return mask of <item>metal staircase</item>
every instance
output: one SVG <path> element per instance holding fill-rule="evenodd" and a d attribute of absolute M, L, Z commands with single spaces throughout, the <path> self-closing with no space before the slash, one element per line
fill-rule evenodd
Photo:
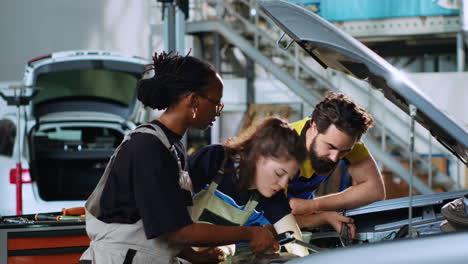
<path fill-rule="evenodd" d="M 376 123 L 374 128 L 363 140 L 377 161 L 407 182 L 409 182 L 411 174 L 394 155 L 390 154 L 388 150 L 398 153 L 401 159 L 409 159 L 411 154 L 408 148 L 409 140 L 399 133 L 393 131 L 385 125 L 391 123 L 401 127 L 408 127 L 409 121 L 404 119 L 391 110 L 385 108 L 388 104 L 383 96 L 379 96 L 379 92 L 371 89 L 368 84 L 354 79 L 339 72 L 331 70 L 325 70 L 311 59 L 301 48 L 294 44 L 287 49 L 288 40 L 279 41 L 283 33 L 257 8 L 255 0 L 234 0 L 230 1 L 214 0 L 197 0 L 192 2 L 191 19 L 186 25 L 186 33 L 191 34 L 218 33 L 223 36 L 224 40 L 238 48 L 247 56 L 273 75 L 287 86 L 307 104 L 314 106 L 323 96 L 324 92 L 331 90 L 344 92 L 342 86 L 352 90 L 354 94 L 360 94 L 358 102 L 362 105 L 368 104 L 368 110 L 375 118 Z M 415 169 L 414 174 L 420 174 L 427 171 L 432 184 L 427 184 L 417 177 L 412 178 L 414 189 L 421 194 L 425 194 L 433 192 L 432 188 L 442 187 L 446 190 L 457 189 L 455 182 L 446 174 L 437 169 L 420 155 L 415 154 Z M 444 149 L 430 142 L 426 134 L 418 130 L 415 136 L 420 142 L 430 144 L 435 153 L 449 153 Z"/>

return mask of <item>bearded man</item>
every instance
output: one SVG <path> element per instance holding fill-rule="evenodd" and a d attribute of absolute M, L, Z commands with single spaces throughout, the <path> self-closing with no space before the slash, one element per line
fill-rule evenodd
<path fill-rule="evenodd" d="M 372 127 L 373 120 L 369 113 L 352 101 L 349 97 L 339 93 L 329 93 L 323 100 L 316 105 L 311 117 L 301 120 L 292 124 L 295 129 L 303 138 L 309 153 L 309 159 L 303 163 L 297 175 L 289 182 L 287 192 L 290 201 L 290 205 L 300 227 L 314 227 L 329 223 L 338 232 L 342 231 L 343 225 L 347 225 L 352 237 L 356 234 L 352 219 L 337 212 L 339 210 L 356 208 L 376 201 L 385 199 L 385 189 L 383 179 L 372 156 L 361 141 L 361 137 Z M 314 193 L 320 185 L 328 179 L 340 163 L 346 164 L 347 172 L 351 175 L 353 184 L 349 187 L 342 191 L 315 198 Z"/>

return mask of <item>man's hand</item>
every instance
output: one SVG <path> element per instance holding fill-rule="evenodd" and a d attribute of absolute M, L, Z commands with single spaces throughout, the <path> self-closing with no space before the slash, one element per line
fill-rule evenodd
<path fill-rule="evenodd" d="M 256 254 L 273 254 L 279 250 L 279 245 L 273 235 L 270 231 L 263 227 L 250 227 L 250 234 L 248 244 L 253 250 Z"/>
<path fill-rule="evenodd" d="M 351 238 L 355 238 L 355 230 L 356 230 L 353 219 L 345 216 L 341 214 L 334 211 L 320 211 L 322 212 L 317 212 L 313 214 L 303 215 L 296 215 L 296 219 L 298 223 L 300 228 L 313 228 L 318 227 L 325 224 L 329 224 L 339 233 L 341 233 L 343 224 L 346 224 L 349 229 L 349 233 L 351 234 Z"/>
<path fill-rule="evenodd" d="M 309 200 L 302 199 L 298 198 L 290 198 L 289 200 L 289 204 L 292 210 L 292 214 L 297 215 L 302 215 L 311 214 L 318 210 L 317 209 L 316 207 L 313 199 Z"/>
<path fill-rule="evenodd" d="M 385 199 L 385 188 L 382 177 L 371 155 L 361 161 L 348 165 L 348 171 L 353 179 L 353 185 L 343 191 L 322 196 L 309 200 L 294 198 L 290 198 L 289 202 L 293 215 L 307 215 L 319 211 L 333 211 L 345 209 L 352 209 L 369 204 L 373 202 Z"/>
<path fill-rule="evenodd" d="M 347 225 L 351 236 L 351 238 L 355 238 L 356 228 L 354 224 L 354 220 L 352 218 L 344 216 L 342 214 L 335 212 L 323 212 L 319 213 L 322 215 L 324 221 L 329 224 L 334 228 L 336 232 L 341 233 L 342 231 L 343 224 Z"/>

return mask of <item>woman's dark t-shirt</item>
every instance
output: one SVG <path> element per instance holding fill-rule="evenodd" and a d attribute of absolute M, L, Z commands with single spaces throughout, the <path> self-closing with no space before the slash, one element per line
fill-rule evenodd
<path fill-rule="evenodd" d="M 108 223 L 119 223 L 132 224 L 142 219 L 146 235 L 148 239 L 154 238 L 168 232 L 172 232 L 193 223 L 186 207 L 192 203 L 190 192 L 179 188 L 179 172 L 176 160 L 172 154 L 155 135 L 144 133 L 132 134 L 131 139 L 124 144 L 115 158 L 110 174 L 102 194 L 100 206 L 102 213 L 98 218 L 102 221 Z M 173 132 L 158 121 L 151 122 L 161 127 L 168 138 L 171 145 L 181 140 L 181 136 Z M 183 153 L 177 152 L 184 165 L 186 161 L 183 157 Z"/>

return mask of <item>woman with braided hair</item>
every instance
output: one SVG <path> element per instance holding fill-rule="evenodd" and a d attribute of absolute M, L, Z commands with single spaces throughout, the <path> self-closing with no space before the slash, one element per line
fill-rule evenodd
<path fill-rule="evenodd" d="M 86 203 L 86 229 L 91 240 L 90 247 L 83 254 L 79 263 L 178 263 L 177 255 L 185 248 L 192 246 L 209 247 L 244 242 L 248 243 L 257 253 L 277 251 L 279 247 L 271 232 L 262 227 L 222 226 L 200 223 L 194 223 L 189 211 L 192 204 L 192 183 L 186 169 L 187 161 L 184 149 L 180 141 L 188 128 L 204 129 L 212 124 L 220 114 L 224 106 L 221 102 L 223 91 L 223 80 L 210 64 L 194 57 L 162 52 L 154 55 L 150 70 L 154 70 L 154 76 L 139 81 L 137 85 L 139 99 L 146 107 L 166 111 L 156 119 L 140 126 L 126 136 L 112 156 L 100 181 Z"/>

